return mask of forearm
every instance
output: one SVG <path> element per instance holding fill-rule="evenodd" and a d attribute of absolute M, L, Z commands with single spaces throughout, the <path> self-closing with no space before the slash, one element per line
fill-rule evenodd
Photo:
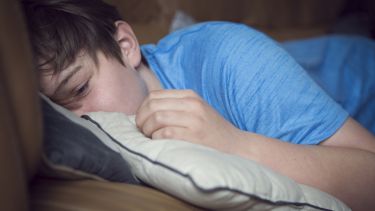
<path fill-rule="evenodd" d="M 302 184 L 310 185 L 335 196 L 346 203 L 355 210 L 365 210 L 375 206 L 375 202 L 372 198 L 375 194 L 375 154 L 367 151 L 341 147 L 313 146 L 299 145 L 291 144 L 252 133 L 242 132 L 240 138 L 241 140 L 237 141 L 233 146 L 230 153 L 239 155 L 256 161 L 271 168 L 276 171 L 289 177 Z"/>
<path fill-rule="evenodd" d="M 188 90 L 163 90 L 152 92 L 143 103 L 137 113 L 136 123 L 139 129 L 146 135 L 154 139 L 165 138 L 179 139 L 217 149 L 221 151 L 242 156 L 259 162 L 291 178 L 300 183 L 315 187 L 333 195 L 342 200 L 355 210 L 363 210 L 370 207 L 375 207 L 375 202 L 372 198 L 375 194 L 375 138 L 353 120 L 349 119 L 339 130 L 328 139 L 324 141 L 325 146 L 311 146 L 295 145 L 255 134 L 239 130 L 223 118 L 197 95 L 193 92 Z"/>

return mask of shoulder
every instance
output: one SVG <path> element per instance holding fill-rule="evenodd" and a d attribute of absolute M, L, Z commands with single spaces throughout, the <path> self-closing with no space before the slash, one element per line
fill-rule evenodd
<path fill-rule="evenodd" d="M 207 22 L 203 22 L 192 25 L 176 31 L 171 33 L 170 35 L 166 36 L 166 38 L 172 37 L 189 36 L 189 35 L 194 36 L 200 35 L 203 36 L 224 36 L 228 34 L 229 33 L 236 34 L 237 31 L 242 29 L 250 29 L 250 27 L 246 25 L 238 23 L 233 22 L 219 21 L 211 21 Z"/>
<path fill-rule="evenodd" d="M 202 53 L 207 56 L 212 55 L 220 55 L 225 58 L 230 55 L 236 55 L 236 57 L 249 52 L 249 50 L 254 51 L 259 51 L 265 48 L 269 49 L 275 46 L 274 41 L 264 34 L 250 27 L 250 26 L 238 23 L 218 21 L 213 21 L 211 22 L 203 22 L 178 30 L 166 36 L 155 45 L 150 53 L 177 53 L 177 51 L 190 56 L 195 56 L 198 50 L 201 57 Z"/>
<path fill-rule="evenodd" d="M 231 43 L 238 43 L 242 40 L 246 40 L 250 38 L 264 36 L 263 34 L 248 26 L 243 24 L 235 23 L 231 22 L 216 21 L 204 22 L 200 23 L 181 29 L 170 34 L 165 37 L 158 42 L 157 47 L 166 49 L 182 45 L 186 46 L 211 47 L 219 47 L 225 45 L 231 46 Z"/>

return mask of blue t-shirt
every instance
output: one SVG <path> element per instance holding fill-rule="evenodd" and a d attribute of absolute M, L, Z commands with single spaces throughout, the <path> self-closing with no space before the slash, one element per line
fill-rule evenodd
<path fill-rule="evenodd" d="M 196 25 L 173 33 L 164 38 L 156 45 L 151 44 L 142 46 L 142 53 L 151 68 L 155 73 L 165 89 L 191 89 L 198 93 L 205 101 L 215 109 L 226 119 L 240 129 L 298 144 L 317 144 L 331 136 L 342 126 L 348 116 L 348 112 L 346 111 L 320 88 L 300 65 L 279 45 L 263 34 L 245 25 L 221 22 L 210 22 Z"/>
<path fill-rule="evenodd" d="M 331 35 L 329 36 L 288 42 L 281 44 L 292 56 L 324 90 L 350 114 L 354 118 L 375 135 L 375 41 L 364 37 L 343 35 Z"/>

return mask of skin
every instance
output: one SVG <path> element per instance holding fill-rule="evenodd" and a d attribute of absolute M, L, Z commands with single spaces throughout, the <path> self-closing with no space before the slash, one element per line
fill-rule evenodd
<path fill-rule="evenodd" d="M 98 52 L 98 66 L 85 54 L 59 75 L 41 75 L 41 84 L 42 92 L 58 103 L 66 107 L 79 115 L 89 112 L 102 111 L 122 112 L 126 114 L 137 114 L 136 122 L 139 129 L 146 135 L 154 139 L 165 138 L 179 139 L 217 149 L 223 152 L 238 155 L 261 163 L 284 175 L 288 176 L 298 182 L 315 187 L 333 195 L 344 202 L 354 210 L 369 210 L 375 206 L 373 198 L 375 194 L 375 137 L 350 117 L 335 134 L 317 146 L 295 145 L 238 129 L 223 118 L 194 92 L 190 90 L 162 90 L 160 83 L 149 68 L 141 62 L 141 54 L 137 40 L 129 25 L 122 21 L 116 21 L 116 25 L 118 29 L 115 38 L 118 42 L 123 54 L 124 66 L 114 59 L 105 57 L 102 53 Z M 81 66 L 78 72 L 72 76 L 67 85 L 63 87 L 61 92 L 55 92 L 58 86 L 77 66 Z"/>
<path fill-rule="evenodd" d="M 156 78 L 146 66 L 141 63 L 141 56 L 139 46 L 134 34 L 127 23 L 120 21 L 115 23 L 119 29 L 116 38 L 121 48 L 123 59 L 125 66 L 112 57 L 106 57 L 100 50 L 97 54 L 97 65 L 89 56 L 83 52 L 79 55 L 75 62 L 62 71 L 60 74 L 44 74 L 40 79 L 40 83 L 41 91 L 57 103 L 69 109 L 78 115 L 94 111 L 113 111 L 122 112 L 126 114 L 134 114 L 148 94 L 152 90 L 160 89 L 160 85 Z"/>

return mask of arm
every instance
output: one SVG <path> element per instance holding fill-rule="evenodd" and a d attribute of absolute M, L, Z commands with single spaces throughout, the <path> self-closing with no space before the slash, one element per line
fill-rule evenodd
<path fill-rule="evenodd" d="M 273 169 L 278 172 L 288 176 L 300 183 L 310 185 L 333 195 L 349 205 L 354 210 L 367 210 L 372 209 L 375 205 L 373 198 L 375 191 L 375 138 L 353 120 L 349 119 L 339 131 L 320 145 L 316 146 L 295 145 L 258 135 L 245 132 L 242 132 L 242 141 L 236 142 L 236 146 L 232 149 L 232 153 L 255 160 Z"/>
<path fill-rule="evenodd" d="M 238 155 L 261 163 L 301 183 L 315 187 L 333 195 L 342 200 L 355 210 L 364 210 L 375 206 L 375 202 L 372 197 L 375 193 L 375 138 L 350 118 L 339 131 L 319 146 L 312 146 L 296 145 L 237 129 L 218 114 L 192 91 L 160 91 L 152 92 L 142 105 L 138 111 L 136 121 L 139 128 L 148 136 L 154 139 L 163 138 L 174 138 L 212 147 L 224 152 Z"/>

